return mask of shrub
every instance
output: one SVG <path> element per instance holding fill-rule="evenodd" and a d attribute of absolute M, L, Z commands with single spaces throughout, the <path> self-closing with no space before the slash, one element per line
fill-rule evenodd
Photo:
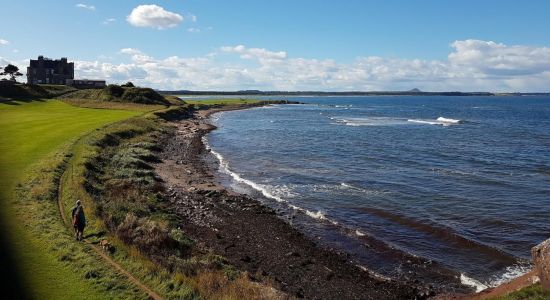
<path fill-rule="evenodd" d="M 103 90 L 103 92 L 107 95 L 118 98 L 122 96 L 124 92 L 124 88 L 120 86 L 113 84 L 108 84 Z"/>

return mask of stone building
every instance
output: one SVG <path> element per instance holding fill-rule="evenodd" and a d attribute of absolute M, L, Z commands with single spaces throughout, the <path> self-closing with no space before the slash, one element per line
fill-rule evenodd
<path fill-rule="evenodd" d="M 67 62 L 67 58 L 62 58 L 58 60 L 54 60 L 40 56 L 39 56 L 37 60 L 30 60 L 30 64 L 27 70 L 27 84 L 67 84 L 69 79 L 70 80 L 74 79 L 74 62 Z"/>

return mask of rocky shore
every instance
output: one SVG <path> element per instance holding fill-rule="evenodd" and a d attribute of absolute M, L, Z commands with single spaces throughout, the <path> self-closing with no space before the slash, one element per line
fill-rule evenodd
<path fill-rule="evenodd" d="M 176 211 L 181 221 L 181 229 L 195 241 L 202 251 L 210 251 L 223 257 L 240 270 L 246 271 L 253 280 L 271 285 L 284 293 L 289 298 L 329 299 L 421 299 L 433 295 L 433 291 L 422 286 L 383 278 L 353 264 L 346 254 L 323 248 L 282 219 L 277 216 L 276 212 L 246 195 L 238 194 L 223 187 L 218 181 L 213 170 L 209 169 L 206 159 L 208 152 L 201 138 L 216 127 L 208 123 L 208 116 L 217 111 L 247 108 L 241 105 L 221 107 L 195 111 L 189 116 L 184 116 L 171 122 L 177 127 L 176 134 L 165 141 L 161 157 L 162 161 L 155 165 L 155 170 L 165 185 L 172 208 Z"/>

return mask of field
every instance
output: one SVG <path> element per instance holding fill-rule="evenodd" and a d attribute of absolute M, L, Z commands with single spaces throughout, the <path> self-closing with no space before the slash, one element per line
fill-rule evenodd
<path fill-rule="evenodd" d="M 56 255 L 56 251 L 62 249 L 78 255 L 85 255 L 87 250 L 83 246 L 67 244 L 73 239 L 63 226 L 55 205 L 51 198 L 51 189 L 47 188 L 48 179 L 41 181 L 59 162 L 62 153 L 77 139 L 86 133 L 110 123 L 136 116 L 141 112 L 123 110 L 102 110 L 78 108 L 59 101 L 51 100 L 24 103 L 13 101 L 8 104 L 0 103 L 0 122 L 3 132 L 0 136 L 0 206 L 2 213 L 1 235 L 11 244 L 17 269 L 21 272 L 20 277 L 24 279 L 21 286 L 35 297 L 63 299 L 109 297 L 109 295 L 94 287 L 92 281 L 82 280 L 87 275 L 75 270 L 75 266 L 64 261 Z M 36 188 L 32 191 L 45 200 L 37 203 L 30 203 L 19 197 L 19 190 L 24 187 L 19 183 L 30 178 Z M 54 240 L 41 232 L 59 232 Z M 87 264 L 93 264 L 98 262 L 88 260 Z M 86 267 L 83 260 L 81 267 Z"/>

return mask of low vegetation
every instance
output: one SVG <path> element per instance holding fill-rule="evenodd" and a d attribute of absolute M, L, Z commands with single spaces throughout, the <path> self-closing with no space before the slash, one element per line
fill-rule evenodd
<path fill-rule="evenodd" d="M 146 88 L 122 86 L 111 84 L 102 89 L 89 89 L 79 90 L 62 96 L 61 99 L 74 100 L 74 101 L 83 100 L 102 102 L 115 102 L 126 103 L 147 104 L 166 105 L 170 105 L 170 101 L 152 89 Z"/>
<path fill-rule="evenodd" d="M 505 296 L 495 298 L 494 300 L 545 300 L 550 299 L 550 291 L 544 291 L 539 283 L 534 285 L 530 286 L 509 294 Z"/>
<path fill-rule="evenodd" d="M 29 100 L 49 98 L 53 98 L 61 96 L 68 93 L 76 91 L 76 89 L 72 87 L 63 85 L 35 85 L 17 84 L 12 85 L 5 85 L 0 88 L 0 100 Z"/>
<path fill-rule="evenodd" d="M 159 293 L 170 298 L 191 298 L 198 295 L 210 299 L 239 299 L 259 296 L 263 290 L 259 285 L 251 282 L 245 274 L 241 273 L 228 264 L 224 258 L 197 247 L 178 226 L 180 221 L 170 208 L 169 200 L 165 196 L 166 192 L 153 171 L 151 164 L 158 161 L 158 152 L 161 148 L 162 141 L 170 136 L 175 129 L 164 120 L 191 113 L 192 108 L 184 106 L 166 110 L 144 117 L 129 119 L 88 137 L 82 152 L 76 156 L 83 159 L 71 164 L 77 168 L 70 172 L 75 179 L 63 182 L 72 199 L 79 198 L 88 203 L 89 214 L 97 218 L 92 231 L 98 233 L 98 239 L 105 238 L 101 233 L 105 231 L 107 237 L 118 245 L 117 249 L 130 249 L 128 252 L 121 250 L 114 253 L 115 257 L 152 286 L 156 286 Z M 147 268 L 139 268 L 135 261 L 142 262 Z"/>

